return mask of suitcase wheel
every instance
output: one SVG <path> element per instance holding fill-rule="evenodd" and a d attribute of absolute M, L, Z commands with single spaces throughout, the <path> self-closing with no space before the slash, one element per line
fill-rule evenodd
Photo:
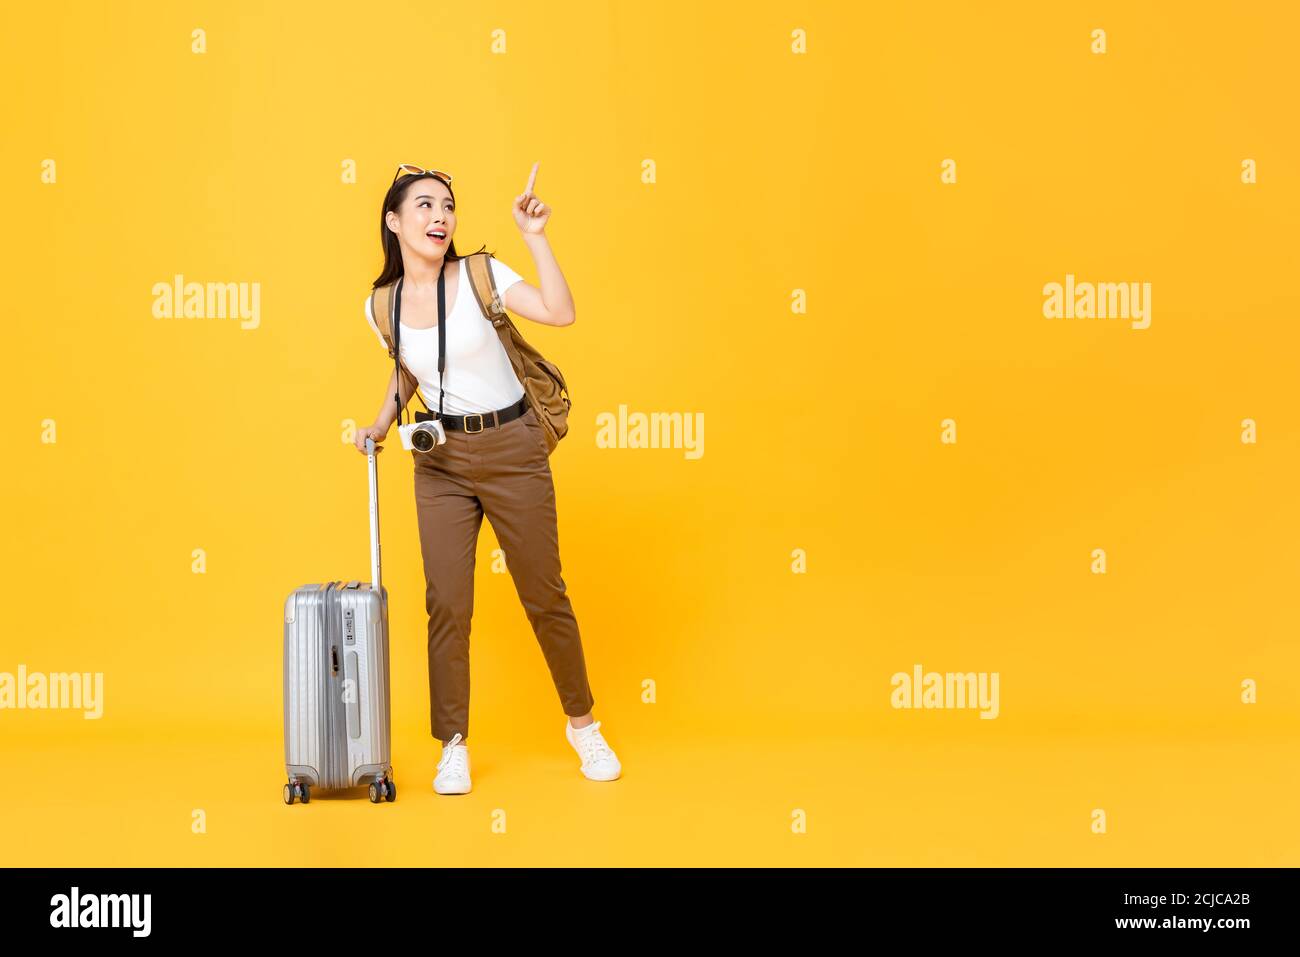
<path fill-rule="evenodd" d="M 284 784 L 283 795 L 284 801 L 286 805 L 292 805 L 296 799 L 300 799 L 303 804 L 309 803 L 310 799 L 310 792 L 309 785 L 304 782 L 291 782 Z"/>
<path fill-rule="evenodd" d="M 396 798 L 396 787 L 391 778 L 381 778 L 369 784 L 369 797 L 371 802 L 378 804 L 384 801 L 393 802 Z"/>

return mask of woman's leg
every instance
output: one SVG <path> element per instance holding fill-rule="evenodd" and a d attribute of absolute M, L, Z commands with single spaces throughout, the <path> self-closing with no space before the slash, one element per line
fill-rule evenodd
<path fill-rule="evenodd" d="M 541 427 L 530 412 L 523 417 L 473 437 L 481 440 L 482 457 L 476 455 L 475 487 L 483 509 L 499 541 L 517 591 L 543 653 L 565 713 L 572 718 L 588 717 L 595 702 L 589 684 L 579 629 L 561 573 L 555 491 Z"/>
<path fill-rule="evenodd" d="M 458 731 L 467 742 L 470 682 L 469 641 L 472 619 L 476 547 L 483 511 L 467 477 L 468 457 L 462 444 L 449 437 L 449 441 L 426 453 L 414 452 L 416 509 L 426 584 L 425 604 L 428 617 L 428 659 L 431 732 L 445 745 Z"/>

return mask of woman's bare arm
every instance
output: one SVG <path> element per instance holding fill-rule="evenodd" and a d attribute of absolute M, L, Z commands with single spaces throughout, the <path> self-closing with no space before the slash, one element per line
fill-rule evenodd
<path fill-rule="evenodd" d="M 398 387 L 398 374 L 396 368 L 390 374 L 379 412 L 376 417 L 373 425 L 386 433 L 398 416 L 398 410 L 393 400 L 393 396 Z M 408 404 L 417 386 L 412 379 L 408 382 L 403 376 L 400 401 L 403 408 Z"/>

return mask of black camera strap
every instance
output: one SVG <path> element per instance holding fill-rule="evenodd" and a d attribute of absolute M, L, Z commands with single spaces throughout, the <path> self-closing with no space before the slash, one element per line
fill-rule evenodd
<path fill-rule="evenodd" d="M 439 407 L 437 418 L 441 420 L 443 413 L 443 377 L 446 347 L 445 272 L 446 260 L 439 272 L 437 291 L 439 321 L 438 330 Z M 397 391 L 394 396 L 398 411 L 398 423 L 400 428 L 403 408 L 400 398 L 401 381 L 400 362 L 400 328 L 401 290 L 404 279 L 404 275 L 398 279 L 394 294 L 393 315 L 393 330 L 395 369 L 397 373 Z"/>
<path fill-rule="evenodd" d="M 394 291 L 393 307 L 391 312 L 392 322 L 392 334 L 394 345 L 394 352 L 396 379 L 395 388 L 395 401 L 397 408 L 397 420 L 399 428 L 403 425 L 402 418 L 404 407 L 400 399 L 401 384 L 402 380 L 400 365 L 400 322 L 401 292 L 404 275 L 398 281 Z"/>
<path fill-rule="evenodd" d="M 437 289 L 439 320 L 438 327 L 438 359 L 439 381 L 439 400 L 438 419 L 441 420 L 443 413 L 443 373 L 445 361 L 446 343 L 445 285 L 445 277 L 446 259 L 444 258 L 443 264 L 440 270 Z"/>

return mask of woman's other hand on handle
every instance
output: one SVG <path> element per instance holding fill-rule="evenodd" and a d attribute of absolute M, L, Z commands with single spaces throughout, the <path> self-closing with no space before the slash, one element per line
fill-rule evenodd
<path fill-rule="evenodd" d="M 381 442 L 385 439 L 389 428 L 381 428 L 373 424 L 357 430 L 355 437 L 355 444 L 359 452 L 366 455 L 366 441 L 367 437 L 373 438 L 375 443 L 375 451 L 377 455 L 382 449 Z"/>

